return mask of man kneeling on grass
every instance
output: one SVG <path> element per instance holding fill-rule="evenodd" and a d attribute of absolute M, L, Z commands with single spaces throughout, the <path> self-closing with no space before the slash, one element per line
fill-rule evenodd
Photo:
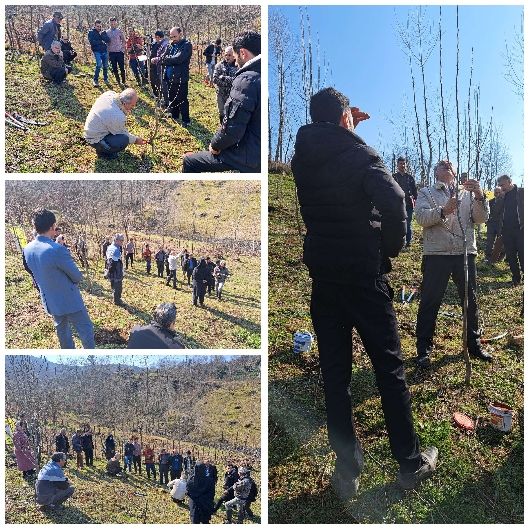
<path fill-rule="evenodd" d="M 52 455 L 51 460 L 39 472 L 36 484 L 36 502 L 42 509 L 53 508 L 61 504 L 74 494 L 75 489 L 70 483 L 64 473 L 63 469 L 66 464 L 66 455 L 62 452 L 57 452 Z"/>
<path fill-rule="evenodd" d="M 61 43 L 58 41 L 53 41 L 49 50 L 44 55 L 41 61 L 41 72 L 44 78 L 51 81 L 56 84 L 60 84 L 66 81 L 67 74 L 71 72 L 71 66 L 66 66 L 61 49 Z"/>
<path fill-rule="evenodd" d="M 98 97 L 92 107 L 85 121 L 84 134 L 86 141 L 93 147 L 100 158 L 109 159 L 116 159 L 119 152 L 123 151 L 130 144 L 145 145 L 147 141 L 128 132 L 125 127 L 127 116 L 137 104 L 138 96 L 135 90 L 131 88 L 127 88 L 119 94 L 113 91 L 107 91 Z"/>

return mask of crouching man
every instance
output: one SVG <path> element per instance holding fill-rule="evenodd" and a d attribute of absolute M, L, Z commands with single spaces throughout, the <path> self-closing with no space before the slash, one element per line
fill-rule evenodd
<path fill-rule="evenodd" d="M 49 50 L 44 55 L 41 61 L 41 65 L 40 66 L 43 77 L 48 80 L 52 81 L 56 84 L 60 84 L 66 80 L 66 75 L 71 72 L 71 67 L 67 66 L 64 61 L 61 49 L 61 43 L 58 41 L 53 41 Z"/>
<path fill-rule="evenodd" d="M 421 368 L 429 368 L 431 363 L 430 357 L 433 347 L 433 339 L 438 312 L 450 278 L 455 283 L 462 306 L 465 297 L 464 262 L 465 241 L 468 257 L 468 310 L 467 335 L 469 356 L 485 361 L 492 361 L 491 355 L 481 349 L 476 291 L 476 261 L 477 248 L 475 238 L 475 225 L 486 222 L 488 215 L 488 204 L 476 180 L 469 179 L 458 189 L 453 168 L 450 162 L 441 160 L 434 168 L 435 184 L 422 188 L 419 192 L 415 210 L 417 223 L 423 227 L 423 248 L 421 296 L 416 325 L 417 349 L 416 363 Z"/>
<path fill-rule="evenodd" d="M 93 147 L 100 158 L 111 159 L 117 158 L 119 152 L 124 151 L 129 144 L 145 145 L 148 141 L 129 133 L 126 129 L 127 116 L 137 104 L 138 96 L 134 89 L 128 88 L 118 94 L 113 91 L 106 91 L 98 97 L 92 107 L 86 119 L 84 129 L 84 136 L 87 142 Z"/>
<path fill-rule="evenodd" d="M 36 503 L 43 509 L 56 507 L 73 495 L 75 489 L 70 483 L 64 473 L 63 469 L 66 464 L 66 455 L 62 452 L 57 452 L 52 455 L 51 460 L 39 472 L 36 484 Z"/>

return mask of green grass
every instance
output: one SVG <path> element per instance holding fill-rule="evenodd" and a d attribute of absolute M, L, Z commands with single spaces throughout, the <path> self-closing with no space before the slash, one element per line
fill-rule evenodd
<path fill-rule="evenodd" d="M 79 471 L 75 467 L 75 459 L 70 461 L 65 471 L 66 475 L 76 489 L 74 494 L 64 505 L 64 510 L 43 512 L 38 509 L 35 504 L 33 484 L 22 479 L 22 474 L 16 467 L 11 447 L 6 453 L 5 483 L 6 487 L 5 504 L 5 515 L 6 523 L 57 523 L 66 524 L 97 523 L 123 523 L 178 524 L 190 523 L 188 505 L 179 505 L 173 502 L 170 496 L 170 490 L 151 479 L 147 480 L 144 466 L 141 474 L 127 473 L 122 477 L 110 477 L 106 475 L 106 460 L 94 459 L 95 467 L 85 467 Z M 222 488 L 224 464 L 228 455 L 219 451 L 216 463 L 219 474 L 219 479 L 216 486 L 215 501 L 219 498 L 223 492 Z M 260 495 L 252 506 L 255 516 L 254 523 L 260 523 Z M 225 517 L 223 507 L 212 518 L 211 523 L 222 523 Z M 260 469 L 253 469 L 252 476 L 260 489 Z M 228 457 L 235 457 L 232 452 Z M 245 457 L 240 454 L 241 460 Z"/>
<path fill-rule="evenodd" d="M 153 155 L 150 146 L 131 146 L 114 161 L 98 160 L 94 150 L 83 141 L 83 124 L 95 99 L 105 90 L 121 91 L 110 71 L 109 78 L 111 85 L 108 89 L 102 82 L 100 89 L 92 87 L 93 66 L 76 66 L 75 75 L 68 76 L 68 83 L 58 86 L 41 78 L 38 61 L 27 56 L 21 56 L 14 60 L 6 60 L 5 85 L 5 106 L 7 111 L 17 111 L 27 117 L 47 122 L 47 127 L 31 127 L 28 133 L 6 126 L 6 172 L 30 172 L 34 173 L 81 172 L 123 173 L 136 172 L 181 172 L 183 153 L 207 149 L 210 141 L 218 126 L 218 113 L 215 90 L 204 85 L 199 74 L 192 74 L 189 84 L 189 93 L 191 124 L 187 130 L 167 116 L 161 119 Z M 129 132 L 148 139 L 154 126 L 154 114 L 155 102 L 148 89 L 144 87 L 138 90 L 140 101 L 128 119 L 127 125 Z M 137 88 L 135 81 L 129 81 L 129 86 Z"/>
<path fill-rule="evenodd" d="M 438 472 L 415 491 L 402 492 L 394 482 L 398 468 L 391 455 L 378 393 L 370 363 L 357 334 L 353 335 L 352 397 L 354 417 L 366 460 L 358 497 L 343 504 L 328 486 L 335 460 L 326 436 L 324 403 L 317 356 L 317 342 L 310 353 L 297 356 L 292 355 L 292 333 L 301 329 L 312 330 L 309 311 L 310 281 L 306 268 L 302 263 L 302 243 L 295 211 L 294 184 L 291 176 L 270 174 L 269 183 L 269 520 L 275 523 L 523 523 L 523 350 L 505 340 L 488 344 L 495 360 L 492 365 L 474 360 L 471 387 L 464 386 L 464 365 L 461 355 L 461 318 L 438 318 L 432 371 L 425 375 L 414 368 L 417 301 L 404 305 L 399 303 L 401 286 L 420 286 L 421 229 L 415 224 L 415 238 L 410 249 L 394 260 L 390 281 L 395 291 L 395 305 L 417 433 L 423 446 L 434 443 L 440 452 Z M 522 303 L 523 287 L 512 288 L 508 284 L 511 275 L 505 262 L 491 268 L 485 265 L 480 252 L 477 263 L 479 288 L 478 301 L 485 336 L 491 337 L 505 330 L 514 335 L 523 333 Z M 487 426 L 487 403 L 499 399 L 515 408 L 515 420 L 512 433 L 504 434 Z M 461 411 L 480 421 L 475 433 L 468 435 L 458 430 L 451 419 L 454 411 Z M 440 311 L 460 314 L 455 287 L 450 285 Z"/>
<path fill-rule="evenodd" d="M 260 258 L 247 256 L 233 257 L 227 256 L 227 265 L 232 275 L 225 284 L 222 302 L 206 295 L 204 308 L 192 306 L 192 288 L 182 283 L 182 273 L 178 272 L 178 290 L 165 285 L 165 281 L 157 277 L 155 264 L 149 277 L 146 273 L 145 262 L 139 261 L 125 273 L 122 298 L 126 306 L 121 308 L 113 304 L 109 281 L 103 278 L 103 261 L 91 262 L 91 288 L 86 279 L 81 283 L 82 296 L 95 328 L 96 348 L 122 348 L 126 346 L 132 327 L 139 324 L 143 325 L 151 321 L 154 307 L 162 302 L 174 302 L 177 307 L 176 330 L 189 348 L 217 349 L 228 348 L 260 348 Z M 60 348 L 51 317 L 47 315 L 42 307 L 38 292 L 33 288 L 30 277 L 22 267 L 20 255 L 6 255 L 5 309 L 6 313 L 6 347 L 19 349 L 32 348 Z M 81 346 L 80 341 L 75 337 L 77 347 Z"/>

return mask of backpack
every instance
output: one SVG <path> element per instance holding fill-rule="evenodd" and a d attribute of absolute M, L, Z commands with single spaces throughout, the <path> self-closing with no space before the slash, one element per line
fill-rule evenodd
<path fill-rule="evenodd" d="M 247 498 L 247 501 L 251 503 L 255 501 L 258 494 L 258 489 L 256 484 L 254 480 L 250 478 L 251 484 L 251 486 L 249 494 Z"/>

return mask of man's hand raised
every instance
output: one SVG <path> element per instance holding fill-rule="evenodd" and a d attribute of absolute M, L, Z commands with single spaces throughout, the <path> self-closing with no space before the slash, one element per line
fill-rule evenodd
<path fill-rule="evenodd" d="M 359 107 L 352 107 L 350 108 L 354 126 L 356 128 L 358 124 L 362 121 L 364 121 L 371 118 L 370 117 L 367 113 L 360 111 Z"/>

